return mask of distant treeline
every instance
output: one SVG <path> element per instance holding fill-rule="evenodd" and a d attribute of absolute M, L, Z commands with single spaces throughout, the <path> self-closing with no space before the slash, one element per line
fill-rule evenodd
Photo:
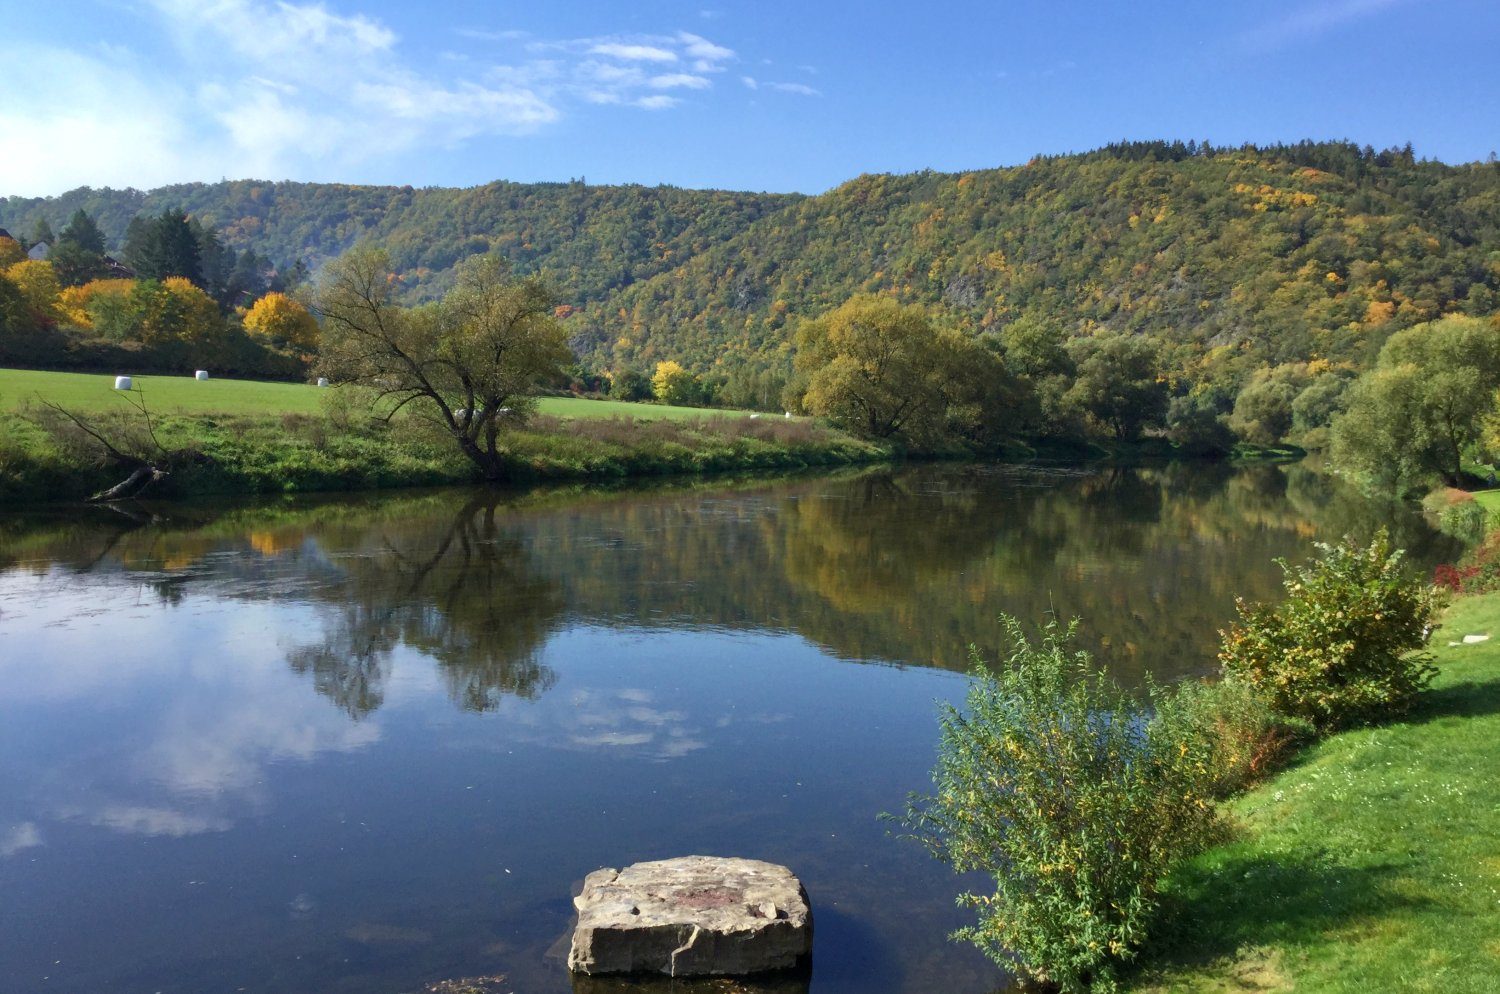
<path fill-rule="evenodd" d="M 1371 366 L 1392 334 L 1455 314 L 1486 318 L 1500 309 L 1500 164 L 1422 161 L 1410 146 L 1379 150 L 1346 141 L 1229 147 L 1192 142 L 1125 142 L 1081 154 L 1042 156 L 1018 167 L 952 174 L 866 175 L 815 197 L 664 188 L 498 183 L 463 190 L 242 181 L 174 186 L 150 192 L 79 189 L 56 198 L 0 200 L 0 225 L 26 237 L 38 223 L 61 224 L 82 208 L 97 220 L 108 250 L 123 254 L 142 221 L 174 209 L 214 237 L 235 273 L 302 274 L 364 239 L 387 250 L 406 300 L 433 300 L 452 284 L 454 264 L 477 253 L 503 254 L 519 273 L 545 273 L 564 301 L 558 311 L 578 360 L 572 386 L 646 397 L 663 362 L 679 364 L 691 380 L 675 375 L 675 398 L 776 410 L 799 397 L 794 359 L 797 327 L 861 294 L 923 307 L 936 325 L 969 336 L 1005 362 L 1011 373 L 1040 383 L 1042 415 L 1067 410 L 1109 435 L 1108 415 L 1047 399 L 1088 400 L 1075 381 L 1094 372 L 1093 386 L 1111 388 L 1102 366 L 1128 353 L 1134 376 L 1160 382 L 1145 429 L 1211 437 L 1232 419 L 1239 437 L 1263 444 L 1290 437 L 1319 444 L 1347 384 Z"/>

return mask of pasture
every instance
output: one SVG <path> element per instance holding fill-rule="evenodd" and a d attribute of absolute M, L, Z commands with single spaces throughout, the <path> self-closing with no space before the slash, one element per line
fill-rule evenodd
<path fill-rule="evenodd" d="M 317 414 L 325 390 L 306 384 L 224 379 L 197 380 L 187 375 L 134 375 L 132 385 L 142 391 L 151 411 L 160 414 L 249 415 Z M 39 397 L 80 413 L 127 409 L 127 400 L 113 388 L 113 374 L 0 369 L 0 412 L 13 412 Z M 700 418 L 713 415 L 748 416 L 749 412 L 684 407 L 572 397 L 543 397 L 539 403 L 539 413 L 566 419 L 628 417 L 644 420 Z"/>

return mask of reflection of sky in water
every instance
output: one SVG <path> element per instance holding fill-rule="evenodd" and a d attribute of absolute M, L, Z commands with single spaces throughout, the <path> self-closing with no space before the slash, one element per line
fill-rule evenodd
<path fill-rule="evenodd" d="M 284 991 L 400 991 L 442 976 L 503 971 L 527 991 L 567 991 L 566 977 L 547 949 L 567 930 L 570 887 L 592 868 L 689 852 L 752 854 L 793 864 L 817 896 L 827 968 L 817 990 L 913 990 L 886 961 L 883 980 L 850 965 L 879 942 L 904 943 L 980 992 L 996 977 L 977 957 L 947 947 L 942 935 L 956 924 L 949 876 L 913 849 L 890 841 L 873 817 L 918 785 L 930 760 L 932 699 L 957 693 L 963 682 L 948 673 L 923 673 L 924 690 L 898 670 L 834 663 L 796 637 L 569 626 L 554 634 L 539 655 L 561 678 L 532 701 L 509 696 L 483 715 L 458 709 L 442 676 L 418 652 L 396 648 L 381 709 L 354 722 L 286 664 L 286 650 L 327 622 L 326 610 L 300 603 L 231 602 L 189 595 L 165 609 L 120 582 L 98 587 L 10 577 L 0 579 L 6 644 L 28 646 L 0 657 L 0 751 L 10 758 L 0 770 L 0 882 L 9 896 L 8 925 L 0 934 L 0 989 L 29 990 L 44 974 L 57 989 L 194 991 L 236 986 Z M 843 913 L 889 902 L 891 888 L 926 894 L 934 908 L 921 917 Z"/>
<path fill-rule="evenodd" d="M 1183 478 L 993 475 L 966 470 L 782 484 L 743 494 L 640 496 L 532 511 L 447 495 L 370 504 L 373 510 L 254 529 L 63 533 L 0 577 L 0 991 L 397 993 L 443 977 L 503 973 L 528 994 L 571 989 L 552 947 L 569 926 L 571 887 L 595 867 L 694 853 L 746 855 L 789 864 L 806 882 L 818 922 L 812 992 L 988 992 L 1000 973 L 944 936 L 966 919 L 951 902 L 960 882 L 876 819 L 925 784 L 937 735 L 933 701 L 961 696 L 963 677 L 919 664 L 962 665 L 964 644 L 987 637 L 995 612 L 1083 608 L 1127 673 L 1149 664 L 1190 673 L 1228 612 L 1233 588 L 1275 589 L 1273 557 L 1342 528 L 1289 509 L 1279 476 L 1211 476 L 1193 495 L 1173 497 Z M 858 665 L 848 660 L 881 659 L 918 667 Z"/>

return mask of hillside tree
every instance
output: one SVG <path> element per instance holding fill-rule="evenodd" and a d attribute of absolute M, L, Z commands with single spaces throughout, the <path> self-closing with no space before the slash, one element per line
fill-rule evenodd
<path fill-rule="evenodd" d="M 1083 409 L 1117 439 L 1131 441 L 1138 439 L 1146 428 L 1164 424 L 1171 393 L 1161 373 L 1158 346 L 1151 340 L 1127 334 L 1111 334 L 1076 340 L 1069 345 L 1076 365 L 1076 378 L 1068 392 L 1068 399 Z"/>
<path fill-rule="evenodd" d="M 1382 488 L 1405 492 L 1421 486 L 1434 475 L 1452 487 L 1464 482 L 1464 457 L 1479 438 L 1486 417 L 1496 409 L 1496 391 L 1500 386 L 1500 326 L 1494 321 L 1452 315 L 1435 322 L 1416 326 L 1392 336 L 1381 350 L 1375 369 L 1361 376 L 1348 390 L 1346 408 L 1332 426 L 1333 456 L 1336 463 Z"/>

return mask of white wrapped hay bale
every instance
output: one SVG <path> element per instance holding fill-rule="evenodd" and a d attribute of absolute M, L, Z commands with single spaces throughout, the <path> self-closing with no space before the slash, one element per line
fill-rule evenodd
<path fill-rule="evenodd" d="M 316 385 L 321 388 L 325 388 L 329 386 L 329 382 L 328 378 L 324 377 L 319 377 Z"/>
<path fill-rule="evenodd" d="M 197 370 L 195 373 L 195 379 L 198 381 L 206 381 L 210 379 L 208 371 L 204 370 Z"/>
<path fill-rule="evenodd" d="M 127 375 L 120 375 L 115 377 L 114 384 L 114 389 L 119 390 L 132 390 L 132 377 Z"/>

